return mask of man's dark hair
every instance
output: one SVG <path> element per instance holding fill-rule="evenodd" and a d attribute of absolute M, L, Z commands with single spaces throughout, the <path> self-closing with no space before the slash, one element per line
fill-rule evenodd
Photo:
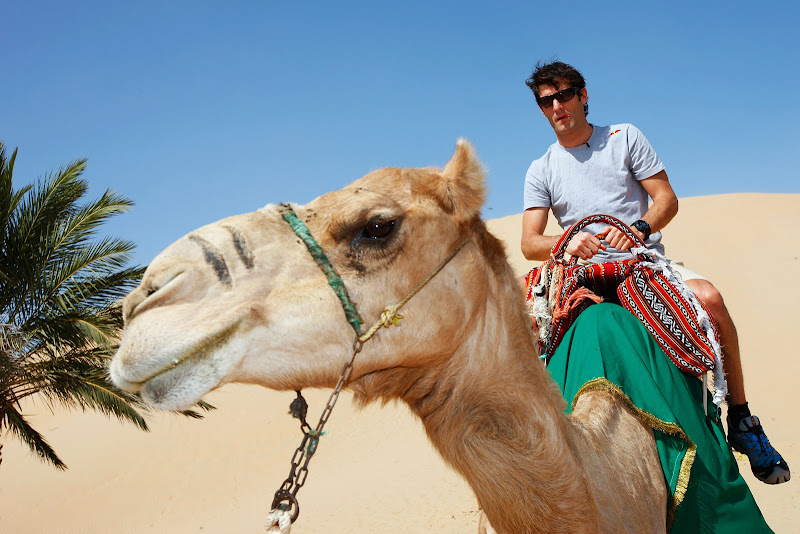
<path fill-rule="evenodd" d="M 580 72 L 570 65 L 559 61 L 555 61 L 548 63 L 544 63 L 540 61 L 536 65 L 531 76 L 525 82 L 528 87 L 532 90 L 538 103 L 540 92 L 539 88 L 544 85 L 558 87 L 557 80 L 562 79 L 567 81 L 571 87 L 581 88 L 585 88 L 586 84 L 584 79 Z M 588 104 L 584 104 L 584 112 L 588 116 Z"/>

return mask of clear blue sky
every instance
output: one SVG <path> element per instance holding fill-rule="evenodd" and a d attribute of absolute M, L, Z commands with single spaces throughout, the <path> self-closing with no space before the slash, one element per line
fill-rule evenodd
<path fill-rule="evenodd" d="M 9 149 L 20 147 L 14 175 L 19 187 L 76 158 L 87 157 L 93 197 L 108 187 L 134 199 L 136 207 L 109 226 L 109 232 L 138 243 L 137 262 L 147 264 L 158 251 L 188 231 L 218 219 L 280 201 L 306 202 L 382 166 L 444 166 L 460 136 L 472 140 L 488 169 L 490 193 L 484 213 L 487 219 L 521 212 L 523 177 L 528 166 L 555 138 L 524 83 L 537 59 L 557 58 L 577 66 L 587 79 L 592 123 L 633 122 L 655 146 L 680 197 L 735 192 L 800 193 L 800 181 L 793 161 L 798 153 L 800 43 L 797 30 L 800 8 L 796 2 L 669 2 L 495 1 L 315 2 L 231 1 L 45 2 L 33 0 L 3 4 L 0 136 Z"/>

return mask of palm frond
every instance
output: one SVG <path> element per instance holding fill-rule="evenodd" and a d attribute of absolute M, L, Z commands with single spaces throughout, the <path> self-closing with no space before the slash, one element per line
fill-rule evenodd
<path fill-rule="evenodd" d="M 0 141 L 0 221 L 5 222 L 11 213 L 15 211 L 22 197 L 32 186 L 27 186 L 17 191 L 13 191 L 13 169 L 17 154 L 17 150 L 15 149 L 10 159 L 6 158 L 4 142 Z"/>
<path fill-rule="evenodd" d="M 40 433 L 36 431 L 14 407 L 9 407 L 0 414 L 0 429 L 7 428 L 12 434 L 17 436 L 24 443 L 38 456 L 43 460 L 48 462 L 58 469 L 65 469 L 68 467 L 62 461 Z"/>
<path fill-rule="evenodd" d="M 112 216 L 127 211 L 132 204 L 129 200 L 108 190 L 99 200 L 82 207 L 74 204 L 86 190 L 85 181 L 77 179 L 84 167 L 82 163 L 78 168 L 69 168 L 52 181 L 46 181 L 24 198 L 23 204 L 17 212 L 17 221 L 6 242 L 6 258 L 26 258 L 25 262 L 0 268 L 2 272 L 14 271 L 18 280 L 17 301 L 10 313 L 12 320 L 19 314 L 35 315 L 36 310 L 28 308 L 33 301 L 46 301 L 50 295 L 57 294 L 62 283 L 86 270 L 89 277 L 110 272 L 128 262 L 133 248 L 133 243 L 117 239 L 105 238 L 96 243 L 90 242 L 99 226 Z M 51 218 L 47 221 L 42 214 L 50 214 Z M 0 292 L 0 303 L 5 302 L 4 296 Z M 65 205 L 64 198 L 71 201 Z"/>
<path fill-rule="evenodd" d="M 140 409 L 147 408 L 140 398 L 118 389 L 110 383 L 106 377 L 98 375 L 97 366 L 85 364 L 77 365 L 72 364 L 71 369 L 53 373 L 48 376 L 48 386 L 42 389 L 41 394 L 45 396 L 50 400 L 57 400 L 62 405 L 83 410 L 90 409 L 132 424 L 145 431 L 149 430 L 146 420 L 131 406 L 133 405 Z"/>
<path fill-rule="evenodd" d="M 63 167 L 55 174 L 49 174 L 43 180 L 39 180 L 25 196 L 14 212 L 13 217 L 15 229 L 21 245 L 36 243 L 37 239 L 49 234 L 54 223 L 71 215 L 78 209 L 77 202 L 81 199 L 88 189 L 88 183 L 80 178 L 86 166 L 86 159 L 81 159 L 73 162 Z"/>
<path fill-rule="evenodd" d="M 194 409 L 190 409 L 177 412 L 188 417 L 196 419 L 202 419 L 204 416 L 200 413 Z M 202 400 L 198 401 L 196 407 L 205 412 L 216 410 L 216 407 Z"/>
<path fill-rule="evenodd" d="M 144 267 L 128 267 L 134 246 L 130 241 L 97 235 L 109 219 L 128 210 L 133 204 L 128 198 L 109 190 L 96 200 L 81 203 L 89 184 L 82 178 L 87 160 L 76 160 L 30 185 L 16 190 L 13 185 L 13 171 L 17 150 L 7 159 L 4 143 L 0 142 L 0 432 L 6 429 L 26 444 L 40 457 L 61 469 L 66 467 L 47 443 L 19 411 L 20 401 L 34 394 L 52 408 L 59 406 L 96 411 L 147 430 L 147 424 L 139 410 L 148 410 L 139 397 L 121 390 L 111 384 L 107 375 L 108 358 L 115 352 L 122 327 L 120 299 L 139 283 Z"/>

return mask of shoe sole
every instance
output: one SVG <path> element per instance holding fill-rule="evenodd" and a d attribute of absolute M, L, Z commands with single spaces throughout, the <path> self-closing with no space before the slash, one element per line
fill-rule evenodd
<path fill-rule="evenodd" d="M 777 474 L 773 473 L 767 480 L 763 479 L 759 479 L 766 484 L 775 485 L 790 481 L 791 476 L 790 473 L 791 472 L 780 469 L 780 473 Z"/>
<path fill-rule="evenodd" d="M 770 474 L 770 475 L 763 478 L 753 473 L 754 476 L 763 483 L 771 485 L 775 485 L 787 482 L 791 479 L 790 471 L 777 467 Z M 730 442 L 729 446 L 735 451 L 742 455 L 749 463 L 749 458 L 746 452 L 740 450 Z"/>

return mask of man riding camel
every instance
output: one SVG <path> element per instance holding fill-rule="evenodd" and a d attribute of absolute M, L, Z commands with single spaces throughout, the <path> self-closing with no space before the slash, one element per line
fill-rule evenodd
<path fill-rule="evenodd" d="M 642 133 L 631 124 L 597 126 L 588 122 L 588 95 L 583 77 L 573 66 L 558 61 L 546 64 L 538 64 L 525 84 L 533 91 L 537 104 L 555 132 L 557 140 L 542 157 L 532 162 L 525 178 L 523 226 L 521 249 L 528 260 L 547 260 L 553 246 L 561 236 L 544 236 L 548 213 L 551 209 L 563 230 L 584 217 L 597 213 L 611 215 L 629 223 L 631 228 L 649 247 L 664 253 L 660 232 L 678 212 L 678 202 L 661 161 Z M 748 456 L 754 476 L 766 483 L 777 484 L 790 480 L 790 469 L 781 456 L 770 444 L 758 418 L 750 414 L 744 389 L 737 331 L 719 291 L 704 277 L 673 261 L 673 265 L 691 290 L 710 310 L 718 326 L 728 387 L 728 440 L 732 448 Z M 577 234 L 568 244 L 566 252 L 588 262 L 597 263 L 629 258 L 633 243 L 617 228 L 594 225 Z"/>

